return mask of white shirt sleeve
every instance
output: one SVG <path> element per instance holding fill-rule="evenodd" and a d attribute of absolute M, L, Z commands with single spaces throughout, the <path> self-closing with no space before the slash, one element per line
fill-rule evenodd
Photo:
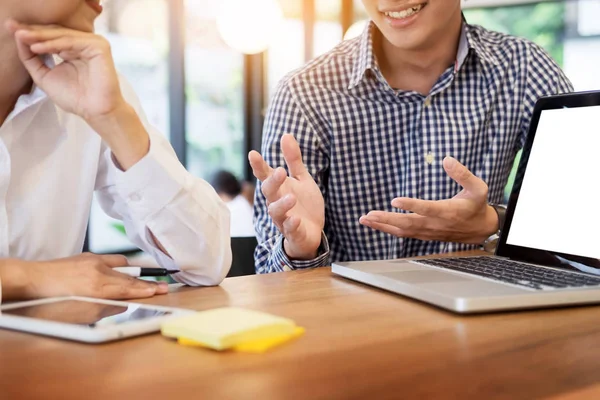
<path fill-rule="evenodd" d="M 164 269 L 179 269 L 183 272 L 172 276 L 178 281 L 185 284 L 206 286 L 217 285 L 226 277 L 231 265 L 230 228 L 228 208 L 208 183 L 191 175 L 180 163 L 168 141 L 149 124 L 131 87 L 122 80 L 122 88 L 125 99 L 135 108 L 150 136 L 150 151 L 145 157 L 124 173 L 115 165 L 110 148 L 103 146 L 96 183 L 96 192 L 101 206 L 108 215 L 123 221 L 130 240 L 143 250 L 151 254 Z M 162 252 L 151 237 L 150 230 L 162 245 L 171 257 Z"/>

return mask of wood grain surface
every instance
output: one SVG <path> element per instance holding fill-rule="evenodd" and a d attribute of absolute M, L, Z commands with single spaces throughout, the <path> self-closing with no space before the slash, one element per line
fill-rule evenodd
<path fill-rule="evenodd" d="M 302 338 L 264 354 L 218 353 L 206 350 L 183 347 L 157 334 L 103 345 L 88 345 L 3 330 L 0 334 L 0 399 L 276 399 L 473 399 L 600 398 L 600 307 L 582 307 L 469 316 L 460 316 L 408 299 L 334 276 L 329 268 L 227 279 L 219 288 L 182 288 L 171 294 L 150 299 L 147 303 L 201 310 L 224 306 L 239 306 L 289 317 L 308 330 Z"/>

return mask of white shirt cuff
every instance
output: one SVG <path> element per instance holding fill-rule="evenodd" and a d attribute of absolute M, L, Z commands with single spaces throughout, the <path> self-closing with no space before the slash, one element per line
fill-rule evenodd
<path fill-rule="evenodd" d="M 172 164 L 171 155 L 166 153 L 159 145 L 155 146 L 151 144 L 150 149 L 147 155 L 126 171 L 121 169 L 113 158 L 113 162 L 117 170 L 116 175 L 116 186 L 120 195 L 139 219 L 144 221 L 165 207 L 184 188 L 185 175 L 173 173 L 169 170 L 169 164 Z"/>

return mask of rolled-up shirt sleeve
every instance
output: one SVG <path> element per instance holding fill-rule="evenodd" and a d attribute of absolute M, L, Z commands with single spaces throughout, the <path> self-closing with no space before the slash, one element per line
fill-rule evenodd
<path fill-rule="evenodd" d="M 162 268 L 182 270 L 173 277 L 183 284 L 207 286 L 218 285 L 228 273 L 231 263 L 229 209 L 206 181 L 193 176 L 181 165 L 168 141 L 148 123 L 135 95 L 127 83 L 122 81 L 122 88 L 125 99 L 135 108 L 150 136 L 150 149 L 147 155 L 127 171 L 122 171 L 115 162 L 109 148 L 105 146 L 102 152 L 96 182 L 96 192 L 100 205 L 108 215 L 123 221 L 129 239 L 140 248 L 152 255 Z M 163 252 L 154 241 L 153 235 L 169 255 Z"/>

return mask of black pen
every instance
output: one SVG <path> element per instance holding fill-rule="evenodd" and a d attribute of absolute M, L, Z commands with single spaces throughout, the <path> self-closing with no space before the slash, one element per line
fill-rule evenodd
<path fill-rule="evenodd" d="M 113 270 L 133 277 L 160 277 L 178 273 L 181 271 L 177 270 L 171 270 L 160 268 L 149 268 L 129 266 L 127 267 L 119 267 L 113 268 Z"/>

